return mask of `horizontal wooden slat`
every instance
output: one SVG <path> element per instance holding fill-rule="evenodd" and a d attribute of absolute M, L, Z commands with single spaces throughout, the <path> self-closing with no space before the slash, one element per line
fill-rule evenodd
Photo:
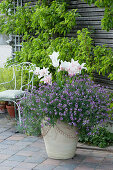
<path fill-rule="evenodd" d="M 97 7 L 93 8 L 94 7 L 90 8 L 77 8 L 79 12 L 86 12 L 91 11 L 89 12 L 96 11 L 102 11 L 103 13 L 104 9 L 100 8 L 95 8 Z"/>
<path fill-rule="evenodd" d="M 88 25 L 101 25 L 101 21 L 77 21 L 77 24 Z"/>
<path fill-rule="evenodd" d="M 113 34 L 113 30 L 108 31 L 108 32 L 105 30 L 95 30 L 95 33 L 98 34 L 111 34 L 109 35 Z"/>
<path fill-rule="evenodd" d="M 95 39 L 95 42 L 101 43 L 102 42 L 105 44 L 113 44 L 113 39 L 108 39 L 110 40 L 106 39 Z"/>
<path fill-rule="evenodd" d="M 113 39 L 113 34 L 95 34 L 97 33 L 91 35 L 94 37 L 100 39 Z"/>
<path fill-rule="evenodd" d="M 98 29 L 94 29 L 92 28 L 94 27 L 90 28 L 90 31 L 93 35 L 93 33 L 96 34 L 101 34 L 103 37 L 104 34 L 109 36 L 113 34 L 113 30 L 108 31 L 108 32 L 105 30 Z M 80 27 L 81 26 L 78 27 L 78 26 L 71 30 L 72 34 L 73 33 L 77 32 L 78 29 L 76 28 L 82 29 L 83 27 L 82 26 Z M 86 25 L 86 27 L 87 27 L 87 26 Z"/>
<path fill-rule="evenodd" d="M 90 21 L 98 21 L 102 19 L 103 17 L 104 16 L 100 16 L 96 17 L 98 16 L 94 17 L 81 17 L 83 16 L 79 17 L 75 20 L 80 21 L 87 21 L 85 22 Z"/>
<path fill-rule="evenodd" d="M 79 12 L 80 16 L 85 17 L 93 17 L 104 16 L 104 12 L 100 11 L 96 11 L 98 12 L 94 11 L 90 12 L 91 11 L 85 13 L 83 12 Z"/>
<path fill-rule="evenodd" d="M 72 5 L 78 4 L 78 1 L 70 1 L 69 4 Z"/>
<path fill-rule="evenodd" d="M 80 24 L 77 24 L 74 28 L 78 30 L 82 28 L 89 28 L 89 30 L 101 30 L 101 25 L 92 25 L 94 24 L 90 25 L 85 25 L 87 24 L 83 25 L 82 23 L 78 23 Z"/>
<path fill-rule="evenodd" d="M 89 5 L 85 3 L 83 4 L 78 4 L 77 7 L 80 8 L 95 8 L 95 5 L 93 4 L 92 3 L 89 7 Z"/>

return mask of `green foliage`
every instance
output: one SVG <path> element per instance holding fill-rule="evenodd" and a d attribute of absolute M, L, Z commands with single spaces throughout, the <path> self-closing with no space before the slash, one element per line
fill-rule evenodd
<path fill-rule="evenodd" d="M 113 0 L 83 0 L 86 2 L 90 5 L 93 3 L 96 4 L 94 5 L 100 8 L 105 8 L 104 14 L 104 18 L 101 20 L 101 24 L 102 28 L 108 31 L 111 29 L 113 29 Z"/>
<path fill-rule="evenodd" d="M 52 35 L 58 34 L 62 34 L 64 35 L 72 29 L 72 28 L 76 23 L 76 18 L 78 15 L 77 10 L 75 10 L 67 11 L 67 3 L 65 2 L 52 1 L 51 4 L 52 5 L 45 5 L 45 3 L 41 3 L 41 6 L 38 0 L 37 5 L 34 6 L 36 7 L 29 7 L 29 4 L 25 4 L 23 7 L 19 6 L 16 8 L 16 12 L 14 13 L 11 11 L 12 12 L 7 12 L 11 9 L 10 8 L 13 9 L 14 9 L 13 3 L 9 2 L 9 0 L 5 0 L 7 1 L 3 1 L 0 5 L 0 11 L 6 15 L 1 16 L 0 24 L 1 30 L 1 32 L 8 33 L 19 34 L 27 36 L 31 33 L 34 35 L 37 34 L 45 33 L 44 37 L 50 38 L 54 36 Z"/>
<path fill-rule="evenodd" d="M 28 135 L 34 135 L 39 136 L 41 133 L 40 119 L 38 115 L 38 111 L 36 115 L 35 113 L 37 103 L 35 99 L 35 95 L 34 97 L 31 93 L 30 95 L 30 99 L 28 98 L 25 99 L 27 100 L 22 100 L 21 103 L 21 110 L 23 110 L 24 114 L 22 117 L 22 123 L 20 126 L 20 122 L 17 126 L 17 130 L 18 128 L 19 132 L 24 133 Z"/>
<path fill-rule="evenodd" d="M 102 126 L 98 127 L 95 127 L 93 130 L 91 135 L 88 135 L 86 129 L 84 128 L 80 133 L 79 141 L 82 142 L 92 145 L 97 146 L 103 148 L 109 146 L 111 144 L 113 144 L 113 134 L 107 131 L 105 127 L 101 127 Z"/>
<path fill-rule="evenodd" d="M 9 68 L 7 68 L 3 69 L 5 68 L 0 68 L 0 83 L 8 82 L 12 80 L 13 78 L 13 71 L 11 67 Z M 14 81 L 3 85 L 0 85 L 0 91 L 2 91 L 10 89 L 14 89 Z"/>
<path fill-rule="evenodd" d="M 28 4 L 24 4 L 26 5 L 22 7 L 18 6 L 14 15 L 12 11 L 8 12 L 10 8 L 13 9 L 13 4 L 8 0 L 1 2 L 0 6 L 1 12 L 6 14 L 1 17 L 0 24 L 1 32 L 23 35 L 23 39 L 22 48 L 20 52 L 16 52 L 15 62 L 24 62 L 29 61 L 36 64 L 36 65 L 41 68 L 44 66 L 49 67 L 52 72 L 51 65 L 51 61 L 48 56 L 54 51 L 59 51 L 59 59 L 65 61 L 70 61 L 72 57 L 75 60 L 79 60 L 80 64 L 84 62 L 86 63 L 86 66 L 89 73 L 96 72 L 103 75 L 108 74 L 111 80 L 113 80 L 113 52 L 111 48 L 107 48 L 105 45 L 101 47 L 102 46 L 94 46 L 94 42 L 88 29 L 84 28 L 80 31 L 80 29 L 77 33 L 77 38 L 69 38 L 64 36 L 70 32 L 72 28 L 76 25 L 76 19 L 79 15 L 76 10 L 72 10 L 68 11 L 67 8 L 67 3 L 62 1 L 49 1 L 43 0 L 41 4 L 39 0 L 35 6 L 30 8 Z M 107 1 L 87 0 L 88 3 L 101 3 L 100 7 L 107 6 L 108 2 Z M 109 4 L 111 1 L 109 0 Z M 13 62 L 15 61 L 10 61 Z"/>
<path fill-rule="evenodd" d="M 8 13 L 6 18 L 3 15 L 1 20 L 2 24 L 0 25 L 2 32 L 15 34 L 23 35 L 23 46 L 21 50 L 21 52 L 17 52 L 16 56 L 15 61 L 19 62 L 26 61 L 30 61 L 37 64 L 37 66 L 43 67 L 44 66 L 49 66 L 50 62 L 50 60 L 47 55 L 53 52 L 53 48 L 51 44 L 53 44 L 54 45 L 57 41 L 56 37 L 59 37 L 58 41 L 60 41 L 58 45 L 62 44 L 65 40 L 65 37 L 63 40 L 63 36 L 64 36 L 71 31 L 70 30 L 76 25 L 76 19 L 79 15 L 76 10 L 72 10 L 68 11 L 66 2 L 52 1 L 49 5 L 45 4 L 45 2 L 40 5 L 39 0 L 37 4 L 35 7 L 29 8 L 28 4 L 22 7 L 17 7 L 16 12 L 16 13 L 11 15 L 11 19 L 10 21 L 10 16 Z M 6 5 L 7 1 L 3 1 L 1 7 L 2 9 L 4 4 Z M 66 39 L 68 46 L 69 46 L 69 39 Z M 7 11 L 3 11 L 4 13 Z M 71 44 L 70 46 L 72 46 L 72 42 Z"/>
<path fill-rule="evenodd" d="M 96 70 L 99 74 L 102 73 L 104 75 L 107 73 L 111 79 L 112 81 L 113 79 L 113 73 L 112 75 L 113 71 L 113 50 L 110 48 L 106 48 L 106 47 L 104 44 L 101 48 L 101 46 L 97 46 L 93 49 L 94 53 L 94 63 L 92 67 L 92 70 Z"/>
<path fill-rule="evenodd" d="M 93 39 L 91 38 L 91 34 L 88 30 L 87 28 L 83 28 L 81 32 L 80 29 L 77 33 L 77 49 L 75 51 L 75 60 L 77 60 L 77 58 L 80 62 L 81 63 L 85 62 L 87 65 L 87 69 L 89 70 L 93 63 L 92 48 L 93 50 Z"/>
<path fill-rule="evenodd" d="M 32 27 L 36 30 L 38 25 L 38 30 L 39 32 L 43 30 L 46 34 L 48 33 L 50 34 L 49 38 L 52 35 L 57 34 L 61 34 L 65 35 L 66 33 L 70 31 L 75 24 L 76 20 L 76 18 L 78 15 L 77 10 L 75 10 L 67 11 L 67 4 L 65 3 L 59 3 L 55 1 L 53 1 L 50 6 L 45 6 L 43 3 L 40 7 L 40 4 L 37 4 L 35 7 L 36 10 L 35 11 L 32 16 Z"/>
<path fill-rule="evenodd" d="M 27 3 L 24 7 L 19 6 L 16 8 L 16 12 L 14 14 L 14 5 L 12 1 L 6 0 L 7 1 L 2 1 L 2 3 L 0 3 L 0 10 L 3 15 L 0 16 L 0 29 L 1 27 L 0 32 L 3 33 L 8 34 L 12 34 L 25 35 L 23 34 L 27 32 L 30 33 L 32 29 L 32 33 L 33 32 L 33 28 L 30 26 L 30 22 L 29 21 L 31 20 L 32 12 L 34 8 L 33 7 L 29 8 Z"/>
<path fill-rule="evenodd" d="M 81 63 L 85 62 L 86 64 L 87 69 L 89 73 L 96 72 L 103 75 L 107 74 L 110 79 L 113 80 L 113 52 L 112 48 L 107 48 L 106 45 L 100 46 L 95 46 L 93 45 L 94 43 L 91 37 L 90 36 L 90 31 L 89 33 L 88 29 L 82 29 L 82 31 L 78 31 L 77 33 L 78 33 L 77 39 L 78 45 L 76 50 L 75 51 L 75 60 L 78 59 L 80 63 Z"/>

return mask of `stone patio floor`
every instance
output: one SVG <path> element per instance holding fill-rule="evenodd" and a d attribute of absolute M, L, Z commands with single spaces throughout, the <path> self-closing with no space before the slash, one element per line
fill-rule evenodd
<path fill-rule="evenodd" d="M 24 135 L 26 134 L 15 133 L 15 121 L 5 116 L 0 116 L 0 170 L 113 170 L 113 146 L 110 147 L 103 150 L 96 147 L 91 147 L 79 143 L 77 149 L 75 157 L 73 159 L 63 160 L 56 160 L 48 158 L 47 154 L 46 153 L 44 143 L 42 137 L 28 136 Z"/>

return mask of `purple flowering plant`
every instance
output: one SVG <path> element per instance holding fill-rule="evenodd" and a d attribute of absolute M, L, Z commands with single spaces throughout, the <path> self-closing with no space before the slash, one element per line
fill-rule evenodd
<path fill-rule="evenodd" d="M 62 121 L 70 125 L 71 126 L 75 126 L 78 130 L 82 130 L 85 126 L 85 130 L 86 129 L 88 134 L 91 135 L 93 128 L 98 124 L 102 124 L 111 118 L 108 113 L 109 108 L 108 107 L 110 104 L 111 100 L 108 93 L 104 88 L 97 85 L 86 75 L 81 75 L 74 77 L 67 77 L 67 74 L 64 78 L 64 82 L 62 86 L 58 86 L 60 85 L 56 82 L 52 83 L 52 85 L 40 83 L 38 89 L 34 88 L 31 92 L 32 93 L 27 93 L 26 97 L 24 97 L 21 103 L 22 103 L 21 113 L 22 115 L 22 125 L 20 126 L 26 126 L 25 131 L 29 128 L 27 127 L 32 127 L 32 130 L 36 131 L 39 124 L 42 126 L 44 125 L 41 123 L 43 119 L 47 118 L 46 123 L 51 126 L 54 126 L 57 121 L 57 120 Z M 26 124 L 27 121 L 27 126 Z"/>
<path fill-rule="evenodd" d="M 44 119 L 46 119 L 46 124 L 50 126 L 54 126 L 57 121 L 62 121 L 68 124 L 77 128 L 79 132 L 86 129 L 88 135 L 93 135 L 93 130 L 96 126 L 100 124 L 100 125 L 105 123 L 113 117 L 113 114 L 109 116 L 109 107 L 112 100 L 110 97 L 110 95 L 104 88 L 99 85 L 97 85 L 86 75 L 80 74 L 85 63 L 81 65 L 76 61 L 72 60 L 71 62 L 61 61 L 61 64 L 59 68 L 58 52 L 53 55 L 49 56 L 52 58 L 52 62 L 58 73 L 59 76 L 59 72 L 67 71 L 69 73 L 64 75 L 60 80 L 58 75 L 56 81 L 52 82 L 52 76 L 49 72 L 47 67 L 42 69 L 38 68 L 35 71 L 36 75 L 40 76 L 42 82 L 39 85 L 38 89 L 35 87 L 29 94 L 27 91 L 26 95 L 21 102 L 21 112 L 22 120 L 21 126 L 27 134 L 31 134 L 40 133 L 40 127 L 43 126 L 42 121 Z"/>

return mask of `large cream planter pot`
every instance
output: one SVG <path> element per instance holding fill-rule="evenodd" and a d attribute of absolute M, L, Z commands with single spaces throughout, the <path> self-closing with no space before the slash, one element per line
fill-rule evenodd
<path fill-rule="evenodd" d="M 76 133 L 77 132 L 75 127 L 71 127 L 70 125 L 66 124 L 63 122 L 57 122 L 55 126 L 53 127 L 49 127 L 51 126 L 44 125 L 42 129 L 41 129 L 43 137 L 45 143 L 46 151 L 48 155 L 49 158 L 58 159 L 68 159 L 74 157 L 75 153 L 76 153 L 76 149 L 78 140 L 78 137 Z"/>

